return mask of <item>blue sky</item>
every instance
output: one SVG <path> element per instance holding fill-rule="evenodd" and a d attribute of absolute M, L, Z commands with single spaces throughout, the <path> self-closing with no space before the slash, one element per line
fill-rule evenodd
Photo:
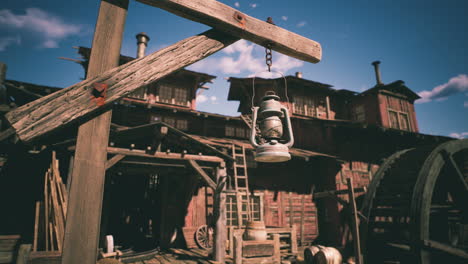
<path fill-rule="evenodd" d="M 387 84 L 396 80 L 404 80 L 407 86 L 425 98 L 415 104 L 421 133 L 468 137 L 468 1 L 462 0 L 426 1 L 420 0 L 330 0 L 326 1 L 296 0 L 223 0 L 222 2 L 259 19 L 265 19 L 270 15 L 277 25 L 321 43 L 323 50 L 323 60 L 317 64 L 305 63 L 274 53 L 273 62 L 275 69 L 291 75 L 300 70 L 305 78 L 330 84 L 337 89 L 363 91 L 376 84 L 371 61 L 381 60 L 382 81 Z M 83 71 L 80 65 L 67 61 L 59 60 L 58 57 L 78 58 L 73 46 L 91 46 L 92 38 L 100 1 L 65 1 L 53 0 L 35 1 L 17 0 L 1 2 L 0 11 L 0 60 L 8 65 L 7 78 L 52 86 L 65 87 L 80 81 Z M 190 67 L 190 69 L 217 75 L 215 83 L 210 85 L 210 90 L 203 92 L 198 105 L 198 110 L 236 115 L 237 103 L 226 101 L 229 83 L 224 79 L 230 76 L 245 77 L 264 70 L 264 49 L 246 41 L 241 41 L 213 56 Z M 136 52 L 135 34 L 144 30 L 151 38 L 147 52 L 152 52 L 185 38 L 206 31 L 209 27 L 178 17 L 167 12 L 131 0 L 122 47 L 122 54 L 134 56 Z"/>

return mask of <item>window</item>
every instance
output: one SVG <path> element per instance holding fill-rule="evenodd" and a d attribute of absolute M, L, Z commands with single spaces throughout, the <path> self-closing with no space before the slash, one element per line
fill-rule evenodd
<path fill-rule="evenodd" d="M 393 128 L 399 129 L 398 118 L 398 113 L 394 111 L 389 110 L 389 115 L 390 127 Z"/>
<path fill-rule="evenodd" d="M 409 103 L 402 99 L 387 96 L 388 110 L 390 127 L 392 128 L 404 130 L 411 131 L 410 121 L 408 111 L 409 113 Z"/>
<path fill-rule="evenodd" d="M 163 120 L 163 122 L 170 126 L 175 127 L 175 119 L 170 117 L 164 117 Z"/>
<path fill-rule="evenodd" d="M 188 121 L 184 119 L 180 119 L 176 121 L 176 128 L 181 130 L 184 131 L 188 130 Z"/>
<path fill-rule="evenodd" d="M 365 110 L 363 105 L 358 105 L 353 108 L 353 116 L 352 118 L 353 120 L 362 122 L 365 121 Z"/>
<path fill-rule="evenodd" d="M 227 226 L 238 226 L 237 201 L 235 194 L 226 194 L 226 204 Z M 253 193 L 255 194 L 250 196 L 250 203 L 252 215 L 254 221 L 263 221 L 263 211 L 262 213 L 263 205 L 263 195 L 260 193 Z M 245 222 L 247 221 L 247 215 L 242 215 L 242 226 L 245 226 Z M 247 203 L 242 203 L 242 211 L 247 213 Z M 242 200 L 246 200 L 246 195 L 242 195 Z"/>
<path fill-rule="evenodd" d="M 246 136 L 246 130 L 243 128 L 237 127 L 235 130 L 236 137 L 245 138 Z"/>
<path fill-rule="evenodd" d="M 409 124 L 408 115 L 405 113 L 399 113 L 399 121 L 400 129 L 405 130 L 410 130 L 409 128 Z"/>
<path fill-rule="evenodd" d="M 235 136 L 235 128 L 231 126 L 228 126 L 228 124 L 225 128 L 225 136 L 229 136 L 231 137 Z"/>
<path fill-rule="evenodd" d="M 314 98 L 303 96 L 293 96 L 294 103 L 294 107 L 293 111 L 295 114 L 311 116 L 316 116 L 316 112 L 315 103 L 313 99 Z"/>
<path fill-rule="evenodd" d="M 174 95 L 175 103 L 178 104 L 182 105 L 186 105 L 189 99 L 188 93 L 188 89 L 182 88 L 177 88 L 177 86 L 174 90 Z"/>
<path fill-rule="evenodd" d="M 169 103 L 171 103 L 172 95 L 172 90 L 170 86 L 164 84 L 160 84 L 159 87 L 158 96 L 159 94 L 159 101 Z"/>
<path fill-rule="evenodd" d="M 227 125 L 226 124 L 225 131 L 225 136 L 232 137 L 247 138 L 249 130 L 246 129 L 242 127 L 238 127 Z"/>
<path fill-rule="evenodd" d="M 157 101 L 171 104 L 184 105 L 188 105 L 189 103 L 189 90 L 186 88 L 178 87 L 174 87 L 168 84 L 159 84 L 158 89 L 158 99 Z"/>

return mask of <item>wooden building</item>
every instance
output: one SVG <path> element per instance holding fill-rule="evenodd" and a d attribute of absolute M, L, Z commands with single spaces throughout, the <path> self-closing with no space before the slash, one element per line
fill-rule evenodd
<path fill-rule="evenodd" d="M 230 78 L 228 100 L 239 101 L 239 117 L 196 111 L 196 97 L 216 76 L 182 69 L 129 95 L 113 106 L 112 126 L 108 154 L 115 162 L 109 166 L 106 179 L 101 235 L 113 234 L 117 244 L 141 250 L 157 247 L 197 247 L 194 237 L 197 230 L 204 225 L 213 226 L 213 189 L 209 179 L 200 177 L 200 168 L 208 175 L 216 173 L 214 163 L 225 160 L 228 164 L 228 189 L 226 203 L 227 225 L 232 228 L 244 225 L 246 216 L 239 220 L 235 194 L 228 191 L 234 189 L 232 166 L 232 149 L 244 149 L 251 197 L 253 219 L 264 221 L 267 227 L 275 228 L 293 227 L 299 245 L 318 243 L 334 246 L 344 246 L 347 241 L 344 225 L 347 220 L 341 212 L 343 208 L 331 197 L 314 199 L 314 192 L 346 189 L 346 178 L 352 177 L 356 188 L 367 186 L 383 160 L 398 150 L 450 140 L 450 138 L 420 134 L 413 103 L 419 97 L 400 80 L 386 85 L 381 84 L 361 93 L 345 90 L 336 90 L 330 85 L 304 79 L 299 75 L 275 79 L 256 78 L 255 83 L 255 104 L 268 91 L 272 90 L 280 96 L 283 104 L 289 108 L 296 143 L 290 151 L 292 158 L 289 162 L 274 164 L 255 163 L 254 150 L 248 142 L 253 80 L 249 78 Z M 0 178 L 3 187 L 1 200 L 9 214 L 0 224 L 1 233 L 21 233 L 26 242 L 31 242 L 34 224 L 34 202 L 41 199 L 41 178 L 47 166 L 35 164 L 46 164 L 52 150 L 57 151 L 63 179 L 67 182 L 69 163 L 73 155 L 77 127 L 69 127 L 49 137 L 32 149 L 25 146 L 12 151 L 11 143 L 5 143 L 2 153 L 7 161 Z M 24 104 L 59 89 L 9 80 L 5 80 L 7 100 L 0 102 L 2 109 Z M 79 62 L 86 70 L 91 49 L 79 46 L 78 51 L 84 58 Z M 25 195 L 17 190 L 23 190 L 25 181 L 35 182 L 35 186 L 27 186 L 30 196 L 16 199 Z M 199 167 L 188 165 L 184 158 L 193 157 Z M 127 63 L 134 58 L 121 56 L 120 64 Z M 7 205 L 11 198 L 21 204 Z M 23 167 L 25 160 L 34 166 Z M 16 221 L 20 217 L 29 220 Z M 288 88 L 285 94 L 285 80 Z"/>

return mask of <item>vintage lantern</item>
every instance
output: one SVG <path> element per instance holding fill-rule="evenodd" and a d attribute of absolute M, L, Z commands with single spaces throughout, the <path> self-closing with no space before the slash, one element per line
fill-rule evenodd
<path fill-rule="evenodd" d="M 294 141 L 288 109 L 282 105 L 279 100 L 281 98 L 269 90 L 261 100 L 260 107 L 253 107 L 253 111 L 250 141 L 252 145 L 256 148 L 255 160 L 259 162 L 283 162 L 291 159 L 288 149 L 293 145 Z M 258 136 L 256 130 L 257 124 L 259 124 L 260 133 Z M 284 136 L 283 129 L 283 122 L 286 125 L 285 129 L 287 133 Z M 287 142 L 284 142 L 286 137 Z"/>

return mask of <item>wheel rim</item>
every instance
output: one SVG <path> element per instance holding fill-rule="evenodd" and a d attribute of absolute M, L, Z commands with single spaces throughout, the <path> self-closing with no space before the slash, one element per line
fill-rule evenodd
<path fill-rule="evenodd" d="M 209 227 L 206 225 L 201 225 L 197 230 L 195 234 L 196 242 L 199 247 L 205 249 L 211 249 L 213 246 L 213 228 Z"/>

